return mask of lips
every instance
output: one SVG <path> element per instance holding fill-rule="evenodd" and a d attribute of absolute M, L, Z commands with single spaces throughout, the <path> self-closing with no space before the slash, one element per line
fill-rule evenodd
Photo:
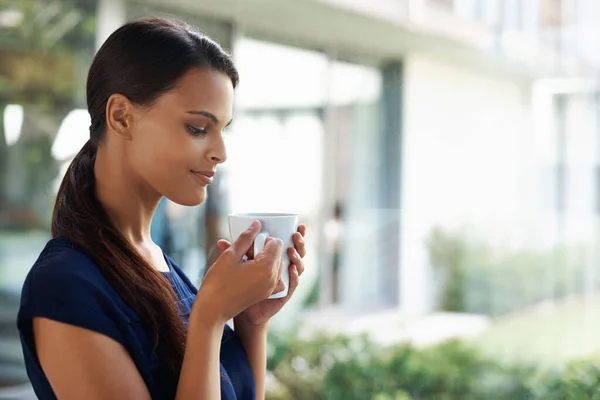
<path fill-rule="evenodd" d="M 214 175 L 215 175 L 214 171 L 191 171 L 194 176 L 202 183 L 206 185 L 211 184 L 213 180 Z"/>

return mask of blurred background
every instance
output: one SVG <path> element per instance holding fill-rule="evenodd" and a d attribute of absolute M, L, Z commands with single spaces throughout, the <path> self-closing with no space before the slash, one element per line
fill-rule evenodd
<path fill-rule="evenodd" d="M 600 295 L 600 27 L 600 2 L 594 0 L 157 0 L 0 0 L 0 398 L 31 399 L 15 324 L 21 284 L 48 238 L 53 198 L 66 167 L 88 137 L 89 116 L 85 104 L 85 79 L 94 54 L 110 33 L 128 20 L 150 15 L 173 16 L 192 23 L 232 52 L 241 75 L 233 126 L 226 135 L 229 157 L 209 189 L 209 201 L 197 208 L 185 208 L 164 200 L 153 223 L 153 238 L 199 284 L 209 255 L 219 238 L 227 238 L 226 213 L 247 211 L 296 212 L 309 227 L 307 269 L 296 297 L 273 322 L 269 354 L 269 399 L 600 399 Z"/>

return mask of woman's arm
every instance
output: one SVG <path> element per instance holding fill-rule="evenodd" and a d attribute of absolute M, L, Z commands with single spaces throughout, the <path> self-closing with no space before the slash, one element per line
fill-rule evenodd
<path fill-rule="evenodd" d="M 90 330 L 44 318 L 35 317 L 33 321 L 33 327 L 36 350 L 40 364 L 57 398 L 63 400 L 87 399 L 91 400 L 112 399 L 123 399 L 146 400 L 151 398 L 146 386 L 133 361 L 126 350 L 121 344 L 109 337 Z"/>
<path fill-rule="evenodd" d="M 255 382 L 256 392 L 256 400 L 262 400 L 265 398 L 266 373 L 267 361 L 267 344 L 268 322 L 261 325 L 254 325 L 245 321 L 241 318 L 234 318 L 234 331 L 238 339 L 241 343 L 245 351 L 251 367 Z"/>
<path fill-rule="evenodd" d="M 96 298 L 89 294 L 98 292 L 88 279 L 84 279 L 59 265 L 56 270 L 45 268 L 52 272 L 32 282 L 41 282 L 34 292 L 39 294 L 34 303 L 30 301 L 29 307 L 21 308 L 20 324 L 27 323 L 21 319 L 32 316 L 35 349 L 44 372 L 59 400 L 84 399 L 89 400 L 120 399 L 145 400 L 150 399 L 150 393 L 128 352 L 118 340 L 96 329 L 102 324 L 74 318 L 74 323 L 69 324 L 57 322 L 52 313 L 41 306 L 46 303 L 71 305 L 76 303 L 80 309 L 102 309 Z M 283 244 L 282 240 L 272 240 L 267 243 L 260 259 L 244 263 L 241 259 L 251 246 L 260 229 L 258 221 L 241 235 L 207 273 L 199 290 L 189 318 L 186 347 L 175 400 L 220 400 L 220 358 L 221 339 L 226 321 L 272 293 L 275 288 L 279 274 L 280 261 Z M 67 310 L 62 310 L 61 317 L 81 315 Z M 246 343 L 261 343 L 251 335 L 245 339 Z M 264 353 L 266 337 L 265 331 L 260 351 Z M 52 287 L 52 292 L 45 293 L 39 288 Z M 266 358 L 255 358 L 264 366 Z M 108 317 L 104 317 L 102 323 L 111 323 Z M 254 345 L 248 348 L 252 354 L 261 353 L 253 351 Z M 264 374 L 257 378 L 264 383 Z"/>
<path fill-rule="evenodd" d="M 187 342 L 177 393 L 176 400 L 201 399 L 220 399 L 220 349 L 225 321 L 221 321 L 216 318 L 212 318 L 207 315 L 194 315 L 194 318 L 190 317 L 188 329 Z"/>
<path fill-rule="evenodd" d="M 57 397 L 62 400 L 81 399 L 94 400 L 117 399 L 149 400 L 151 396 L 133 361 L 125 348 L 114 339 L 94 331 L 44 318 L 33 318 L 33 325 L 36 350 L 41 366 Z M 223 324 L 215 320 L 214 322 L 190 322 L 186 350 L 177 392 L 176 400 L 216 400 L 220 399 L 219 355 Z"/>

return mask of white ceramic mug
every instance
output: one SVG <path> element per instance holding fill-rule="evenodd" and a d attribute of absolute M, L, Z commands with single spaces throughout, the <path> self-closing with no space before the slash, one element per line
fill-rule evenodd
<path fill-rule="evenodd" d="M 268 299 L 282 298 L 287 296 L 289 287 L 289 268 L 290 262 L 286 248 L 295 247 L 292 238 L 298 227 L 298 214 L 272 213 L 236 213 L 228 215 L 229 228 L 232 242 L 238 238 L 240 234 L 247 230 L 253 221 L 258 220 L 261 222 L 261 231 L 254 240 L 254 253 L 255 255 L 263 251 L 266 240 L 269 237 L 280 238 L 283 242 L 283 248 L 281 256 L 284 267 L 282 273 L 281 278 L 285 285 L 284 291 L 272 294 Z"/>

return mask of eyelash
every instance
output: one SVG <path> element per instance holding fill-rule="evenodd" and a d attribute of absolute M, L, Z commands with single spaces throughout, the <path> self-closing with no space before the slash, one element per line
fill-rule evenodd
<path fill-rule="evenodd" d="M 186 128 L 191 135 L 196 136 L 202 136 L 208 133 L 207 132 L 205 129 L 199 129 L 194 127 L 190 125 L 186 125 Z"/>

